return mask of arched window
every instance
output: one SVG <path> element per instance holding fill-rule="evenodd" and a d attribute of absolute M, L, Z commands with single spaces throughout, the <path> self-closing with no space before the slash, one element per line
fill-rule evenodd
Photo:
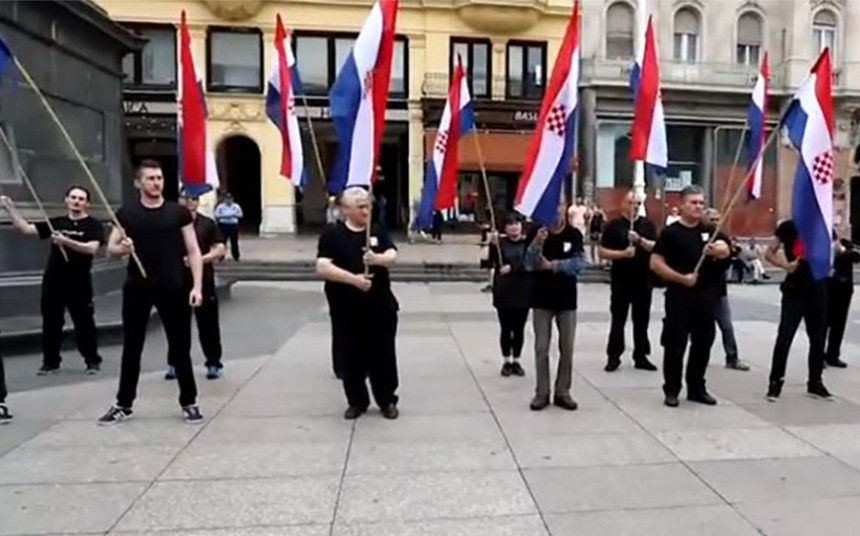
<path fill-rule="evenodd" d="M 700 33 L 700 18 L 698 12 L 691 8 L 682 8 L 676 13 L 674 21 L 674 57 L 676 61 L 688 63 L 695 63 L 698 59 L 698 52 Z"/>
<path fill-rule="evenodd" d="M 633 8 L 628 4 L 624 2 L 616 2 L 610 6 L 607 12 L 606 53 L 606 57 L 610 59 L 624 59 L 632 57 L 634 52 L 634 40 L 635 14 Z"/>
<path fill-rule="evenodd" d="M 836 15 L 832 10 L 824 9 L 817 12 L 814 17 L 813 26 L 814 43 L 819 53 L 829 47 L 831 50 L 831 56 L 835 55 L 835 49 L 838 20 Z"/>
<path fill-rule="evenodd" d="M 763 31 L 761 18 L 757 14 L 749 12 L 742 15 L 738 21 L 738 31 L 737 38 L 736 59 L 737 63 L 744 65 L 755 66 L 759 64 L 763 39 L 762 38 Z"/>

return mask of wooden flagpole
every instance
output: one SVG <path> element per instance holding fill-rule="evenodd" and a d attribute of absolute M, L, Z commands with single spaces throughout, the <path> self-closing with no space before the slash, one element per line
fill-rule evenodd
<path fill-rule="evenodd" d="M 737 170 L 744 144 L 744 140 L 750 126 L 745 122 L 737 148 L 724 192 L 721 211 L 720 214 L 721 222 L 724 217 L 725 219 L 724 213 L 729 204 L 731 188 L 734 182 L 734 177 Z"/>
<path fill-rule="evenodd" d="M 479 139 L 478 138 L 479 133 L 477 131 L 471 134 L 474 141 L 476 153 L 478 158 L 482 177 L 483 188 L 485 194 L 490 215 L 490 220 L 491 231 L 494 236 L 498 236 L 496 221 L 495 212 L 487 175 L 485 163 Z M 496 244 L 496 249 L 499 265 L 499 270 L 503 266 L 503 262 L 500 245 Z"/>

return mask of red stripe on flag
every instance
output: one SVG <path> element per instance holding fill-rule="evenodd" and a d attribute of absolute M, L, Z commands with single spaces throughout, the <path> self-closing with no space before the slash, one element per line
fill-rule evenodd
<path fill-rule="evenodd" d="M 278 14 L 277 18 L 275 38 L 275 46 L 278 56 L 278 63 L 280 88 L 275 88 L 279 90 L 280 102 L 280 128 L 282 141 L 281 176 L 292 178 L 292 157 L 290 144 L 288 123 L 290 98 L 292 91 L 290 72 L 286 60 L 285 41 L 287 35 L 284 28 L 280 14 Z"/>
<path fill-rule="evenodd" d="M 457 64 L 449 93 L 450 119 L 443 158 L 442 175 L 439 179 L 439 186 L 434 207 L 440 211 L 454 206 L 457 192 L 457 179 L 459 159 L 458 148 L 459 148 L 460 130 L 461 86 L 465 74 L 459 59 Z"/>
<path fill-rule="evenodd" d="M 180 96 L 182 126 L 180 144 L 182 153 L 181 158 L 182 167 L 181 171 L 182 181 L 185 186 L 202 186 L 206 184 L 206 160 L 205 123 L 206 112 L 202 93 L 196 75 L 191 48 L 191 37 L 187 26 L 185 10 L 181 16 L 180 41 L 180 62 L 182 90 Z"/>
<path fill-rule="evenodd" d="M 642 161 L 646 160 L 653 120 L 653 116 L 659 94 L 659 68 L 653 26 L 650 16 L 646 30 L 645 47 L 641 69 L 640 83 L 637 89 L 630 155 L 632 161 Z"/>
<path fill-rule="evenodd" d="M 389 90 L 391 67 L 393 56 L 394 42 L 398 5 L 398 0 L 379 0 L 383 19 L 383 28 L 378 58 L 372 76 L 372 84 L 374 115 L 374 153 L 375 157 L 374 168 L 371 181 L 375 182 L 377 176 L 376 169 L 380 156 L 380 148 L 384 132 L 385 120 Z"/>
<path fill-rule="evenodd" d="M 834 119 L 832 101 L 832 73 L 831 66 L 830 49 L 826 48 L 820 55 L 811 71 L 816 74 L 815 88 L 816 96 L 825 119 L 828 128 L 828 132 L 832 139 L 834 128 Z"/>

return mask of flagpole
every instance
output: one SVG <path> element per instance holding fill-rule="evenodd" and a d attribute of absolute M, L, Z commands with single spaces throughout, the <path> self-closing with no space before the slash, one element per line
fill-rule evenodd
<path fill-rule="evenodd" d="M 22 179 L 32 196 L 52 236 L 56 231 L 34 187 L 23 167 L 17 159 L 15 155 L 15 150 L 7 136 L 2 128 L 0 128 L 0 137 L 10 153 L 12 161 L 17 165 L 17 169 L 21 174 Z M 68 255 L 65 249 L 62 245 L 58 245 L 60 252 L 67 263 L 69 260 Z"/>
<path fill-rule="evenodd" d="M 309 130 L 319 174 L 320 174 L 324 187 L 327 181 L 325 176 L 324 167 L 322 163 L 321 156 L 311 117 L 310 110 L 306 94 L 303 92 L 301 96 Z"/>
<path fill-rule="evenodd" d="M 729 203 L 729 196 L 731 191 L 731 187 L 734 181 L 734 177 L 737 170 L 744 144 L 744 139 L 749 128 L 748 122 L 745 122 L 744 127 L 741 133 L 740 139 L 738 143 L 736 152 L 723 195 L 721 214 L 721 219 L 725 218 L 724 214 Z"/>
<path fill-rule="evenodd" d="M 646 30 L 648 19 L 647 0 L 637 0 L 636 12 L 637 24 L 637 32 L 638 40 L 636 54 L 636 58 L 644 58 L 644 52 L 646 45 L 645 41 L 646 37 Z M 641 203 L 637 213 L 641 216 L 646 216 L 645 199 L 646 201 L 645 182 L 645 165 L 644 161 L 638 160 L 634 162 L 634 196 L 635 200 Z M 644 61 L 641 67 L 644 67 Z"/>
<path fill-rule="evenodd" d="M 477 131 L 472 136 L 474 143 L 476 152 L 479 162 L 484 190 L 490 215 L 490 223 L 492 235 L 497 236 L 497 229 L 495 212 L 487 175 L 485 163 Z M 499 269 L 501 269 L 503 262 L 501 251 L 498 242 L 495 249 L 497 253 L 499 265 Z"/>

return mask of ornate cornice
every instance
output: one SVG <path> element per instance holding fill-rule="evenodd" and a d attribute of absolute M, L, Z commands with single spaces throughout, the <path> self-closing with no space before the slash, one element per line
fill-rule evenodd
<path fill-rule="evenodd" d="M 257 15 L 263 7 L 264 0 L 201 0 L 216 17 L 230 21 L 241 21 L 249 19 Z"/>

